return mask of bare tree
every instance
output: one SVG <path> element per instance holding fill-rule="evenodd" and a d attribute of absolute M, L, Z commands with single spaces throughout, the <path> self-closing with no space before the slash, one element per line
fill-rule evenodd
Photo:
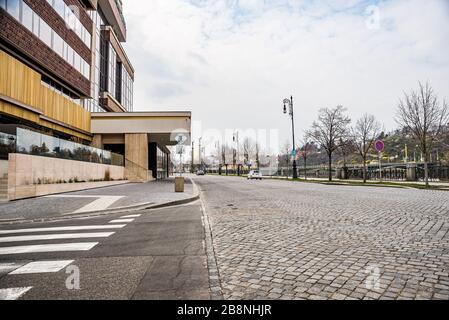
<path fill-rule="evenodd" d="M 310 136 L 309 138 L 308 134 L 305 134 L 302 141 L 303 146 L 298 150 L 301 150 L 302 155 L 304 159 L 304 170 L 305 180 L 307 180 L 307 161 L 308 157 L 312 150 L 313 144 L 314 143 L 310 141 Z"/>
<path fill-rule="evenodd" d="M 254 159 L 253 158 L 256 148 L 256 145 L 254 141 L 251 138 L 247 137 L 246 137 L 243 142 L 243 146 L 244 158 L 246 164 L 247 164 Z"/>
<path fill-rule="evenodd" d="M 363 180 L 365 184 L 367 180 L 367 166 L 366 166 L 368 154 L 373 147 L 376 139 L 378 138 L 382 131 L 381 124 L 377 121 L 373 115 L 364 114 L 356 123 L 351 132 L 352 139 L 357 151 L 361 158 L 363 162 Z"/>
<path fill-rule="evenodd" d="M 446 101 L 441 102 L 433 90 L 429 83 L 423 85 L 420 81 L 418 91 L 412 90 L 409 94 L 405 93 L 404 98 L 399 101 L 398 112 L 396 120 L 399 125 L 403 127 L 406 131 L 410 132 L 418 144 L 424 158 L 425 174 L 425 178 L 426 186 L 429 187 L 429 170 L 428 166 L 430 154 L 432 150 L 433 145 L 437 140 L 443 129 L 449 123 L 449 109 Z"/>
<path fill-rule="evenodd" d="M 256 164 L 258 169 L 260 169 L 260 146 L 258 142 L 256 142 L 255 149 L 255 158 Z"/>
<path fill-rule="evenodd" d="M 345 115 L 346 109 L 342 106 L 338 106 L 331 109 L 330 108 L 320 109 L 318 120 L 314 122 L 310 131 L 308 131 L 308 136 L 324 149 L 328 155 L 329 167 L 328 165 L 329 173 L 329 181 L 332 181 L 332 158 L 333 154 L 340 146 L 340 139 L 344 139 L 348 134 L 348 126 L 351 122 L 350 118 Z"/>
<path fill-rule="evenodd" d="M 286 176 L 288 180 L 289 175 L 290 165 L 291 153 L 290 155 L 291 149 L 290 142 L 288 141 L 286 141 L 281 150 L 280 163 L 281 167 L 286 166 L 287 170 L 286 171 Z"/>

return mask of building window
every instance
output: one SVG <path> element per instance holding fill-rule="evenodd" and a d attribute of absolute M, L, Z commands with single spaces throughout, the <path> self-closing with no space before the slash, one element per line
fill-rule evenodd
<path fill-rule="evenodd" d="M 56 53 L 62 57 L 63 57 L 64 52 L 64 48 L 63 44 L 64 42 L 62 38 L 56 33 L 54 33 L 53 42 L 53 48 Z"/>
<path fill-rule="evenodd" d="M 19 20 L 20 20 L 20 6 L 21 0 L 8 0 L 6 3 L 7 12 L 16 19 Z"/>
<path fill-rule="evenodd" d="M 6 5 L 7 11 L 10 14 L 25 26 L 29 30 L 56 53 L 68 62 L 73 67 L 86 78 L 90 80 L 90 65 L 75 52 L 61 37 L 22 0 L 3 0 L 4 5 Z M 52 3 L 53 0 L 46 0 Z"/>
<path fill-rule="evenodd" d="M 109 80 L 108 86 L 109 92 L 115 99 L 116 93 L 115 95 L 116 84 L 115 86 L 116 76 L 117 57 L 116 53 L 111 44 L 109 44 L 109 54 L 108 59 L 109 57 L 108 64 L 108 82 Z"/>
<path fill-rule="evenodd" d="M 117 60 L 116 67 L 116 76 L 115 85 L 116 83 L 115 96 L 116 99 L 121 105 L 122 103 L 122 63 L 118 61 Z"/>
<path fill-rule="evenodd" d="M 65 21 L 68 27 L 77 34 L 79 38 L 83 41 L 86 46 L 90 48 L 91 46 L 91 36 L 87 29 L 84 27 L 76 15 L 72 10 L 70 6 L 66 5 L 65 0 L 47 0 L 47 1 L 64 21 Z"/>
<path fill-rule="evenodd" d="M 52 46 L 52 30 L 48 24 L 44 21 L 41 18 L 40 23 L 40 28 L 39 37 L 45 44 L 51 48 Z"/>
<path fill-rule="evenodd" d="M 22 23 L 29 31 L 33 32 L 33 12 L 31 8 L 25 3 L 23 3 L 22 6 Z"/>
<path fill-rule="evenodd" d="M 6 0 L 0 0 L 0 8 L 6 9 Z"/>
<path fill-rule="evenodd" d="M 108 43 L 102 36 L 101 38 L 101 44 L 100 57 L 101 61 L 100 68 L 101 72 L 100 73 L 100 92 L 104 92 L 108 91 L 108 62 L 109 50 Z"/>

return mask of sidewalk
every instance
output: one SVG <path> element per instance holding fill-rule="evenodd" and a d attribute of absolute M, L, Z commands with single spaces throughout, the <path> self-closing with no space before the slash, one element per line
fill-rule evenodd
<path fill-rule="evenodd" d="M 30 220 L 54 218 L 72 215 L 81 215 L 101 211 L 142 205 L 153 206 L 162 205 L 170 202 L 185 200 L 194 197 L 196 191 L 189 178 L 186 178 L 185 193 L 174 193 L 174 178 L 161 181 L 156 181 L 145 183 L 132 183 L 109 187 L 61 194 L 38 198 L 28 199 L 10 202 L 0 203 L 0 222 L 15 220 Z"/>

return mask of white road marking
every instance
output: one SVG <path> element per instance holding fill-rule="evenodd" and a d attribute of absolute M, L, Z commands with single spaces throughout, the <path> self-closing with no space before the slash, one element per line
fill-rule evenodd
<path fill-rule="evenodd" d="M 23 287 L 21 288 L 14 288 L 0 289 L 0 300 L 5 300 L 3 301 L 10 300 L 16 300 L 18 299 L 34 287 Z"/>
<path fill-rule="evenodd" d="M 11 275 L 19 275 L 30 274 L 51 273 L 56 273 L 60 271 L 68 266 L 74 262 L 74 260 L 64 260 L 62 261 L 42 261 L 32 262 L 8 274 Z"/>
<path fill-rule="evenodd" d="M 57 252 L 61 252 L 68 251 L 66 252 L 75 251 L 88 251 L 100 243 L 94 242 L 92 243 L 79 243 L 57 244 L 35 245 L 26 246 L 6 247 L 0 247 L 0 255 L 12 255 L 16 254 L 37 253 Z"/>
<path fill-rule="evenodd" d="M 32 233 L 49 232 L 78 231 L 95 230 L 116 229 L 120 229 L 125 227 L 127 225 L 99 225 L 97 226 L 77 226 L 61 227 L 39 228 L 20 229 L 12 230 L 0 230 L 0 235 L 15 234 Z"/>
<path fill-rule="evenodd" d="M 53 240 L 70 239 L 77 239 L 100 238 L 105 238 L 109 237 L 116 232 L 101 232 L 99 233 L 86 233 L 64 234 L 56 234 L 42 235 L 20 236 L 4 237 L 0 237 L 0 243 L 20 242 L 33 241 Z"/>
<path fill-rule="evenodd" d="M 98 198 L 103 196 L 87 195 L 48 195 L 50 196 L 45 196 L 45 198 L 88 198 Z"/>
<path fill-rule="evenodd" d="M 123 196 L 99 196 L 98 199 L 83 207 L 75 211 L 74 213 L 80 213 L 93 212 L 98 211 L 105 210 L 111 206 L 112 204 L 125 197 Z"/>
<path fill-rule="evenodd" d="M 136 214 L 132 215 L 129 215 L 121 217 L 121 219 L 134 218 L 142 217 L 141 216 L 141 214 Z"/>
<path fill-rule="evenodd" d="M 15 263 L 2 263 L 4 264 L 0 264 L 0 274 L 4 273 L 8 273 L 17 269 L 23 266 L 25 264 L 23 263 L 19 264 Z"/>
<path fill-rule="evenodd" d="M 121 223 L 129 223 L 134 221 L 136 219 L 116 219 L 118 220 L 113 220 L 109 222 L 110 224 Z"/>
<path fill-rule="evenodd" d="M 77 210 L 72 213 L 82 213 L 105 210 L 110 207 L 114 203 L 122 198 L 126 196 L 112 196 L 90 195 L 51 195 L 46 198 L 66 198 L 89 199 L 97 199 L 89 204 Z"/>

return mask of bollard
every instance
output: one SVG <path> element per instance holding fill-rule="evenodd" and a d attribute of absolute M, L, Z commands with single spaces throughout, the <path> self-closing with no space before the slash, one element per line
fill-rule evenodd
<path fill-rule="evenodd" d="M 183 177 L 176 177 L 175 180 L 175 192 L 178 193 L 182 193 L 184 192 L 184 188 L 185 180 Z"/>

